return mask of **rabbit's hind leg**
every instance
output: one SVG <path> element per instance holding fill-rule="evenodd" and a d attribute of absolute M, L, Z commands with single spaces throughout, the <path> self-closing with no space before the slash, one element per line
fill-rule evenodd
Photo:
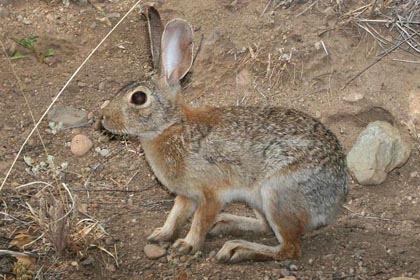
<path fill-rule="evenodd" d="M 294 259 L 299 258 L 301 254 L 300 247 L 300 239 L 305 229 L 308 220 L 308 216 L 304 208 L 299 205 L 299 194 L 291 189 L 291 192 L 285 192 L 271 184 L 262 189 L 263 203 L 262 207 L 267 221 L 275 235 L 280 245 L 276 246 L 270 246 L 239 240 L 227 241 L 216 255 L 217 260 L 221 262 L 237 262 L 249 260 L 273 260 Z"/>
<path fill-rule="evenodd" d="M 256 218 L 247 217 L 235 215 L 227 213 L 221 213 L 216 217 L 216 221 L 213 226 L 209 234 L 213 236 L 224 234 L 231 234 L 238 235 L 244 232 L 260 233 L 264 233 L 269 232 L 270 229 L 263 215 L 258 212 L 259 211 L 254 210 Z"/>

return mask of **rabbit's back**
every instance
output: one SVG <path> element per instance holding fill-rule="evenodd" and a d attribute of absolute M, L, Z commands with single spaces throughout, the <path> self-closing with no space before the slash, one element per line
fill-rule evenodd
<path fill-rule="evenodd" d="M 290 167 L 311 168 L 323 166 L 341 171 L 345 169 L 345 157 L 342 149 L 335 135 L 317 120 L 302 112 L 296 110 L 279 107 L 224 107 L 212 109 L 202 113 L 207 121 L 203 121 L 199 117 L 191 119 L 188 123 L 189 128 L 187 137 L 191 140 L 191 147 L 190 154 L 194 156 L 195 160 L 201 159 L 211 164 L 224 164 L 240 166 L 244 169 L 253 169 L 248 171 L 257 171 L 269 176 L 271 172 L 275 172 L 282 168 Z"/>

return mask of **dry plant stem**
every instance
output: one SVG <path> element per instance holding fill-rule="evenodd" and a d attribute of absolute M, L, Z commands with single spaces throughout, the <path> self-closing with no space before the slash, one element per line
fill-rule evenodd
<path fill-rule="evenodd" d="M 0 252 L 0 256 L 7 255 L 9 255 L 19 257 L 34 257 L 33 255 L 29 253 L 25 253 L 17 252 L 9 250 L 2 250 L 1 248 Z"/>
<path fill-rule="evenodd" d="M 408 63 L 420 64 L 420 61 L 415 61 L 400 59 L 393 59 L 393 61 L 403 62 Z"/>
<path fill-rule="evenodd" d="M 317 4 L 318 0 L 315 1 L 306 8 L 301 12 L 296 15 L 295 18 L 296 18 L 302 15 L 312 8 L 313 6 Z"/>
<path fill-rule="evenodd" d="M 266 5 L 263 10 L 261 14 L 261 16 L 264 15 L 264 14 L 272 2 L 272 0 L 268 0 Z"/>
<path fill-rule="evenodd" d="M 399 43 L 390 49 L 381 56 L 376 60 L 370 64 L 357 74 L 354 77 L 347 81 L 345 85 L 341 88 L 342 90 L 344 89 L 353 81 L 369 69 L 384 58 L 385 57 L 391 53 L 399 47 L 405 42 L 412 37 L 418 33 L 414 33 L 416 34 L 413 34 L 409 37 Z"/>
<path fill-rule="evenodd" d="M 40 118 L 24 141 L 19 150 L 12 164 L 7 173 L 0 187 L 0 194 L 8 178 L 24 148 L 30 138 L 38 127 L 41 122 L 45 117 L 51 109 L 63 92 L 74 78 L 80 71 L 92 56 L 103 43 L 125 19 L 141 2 L 141 0 L 138 0 L 130 9 L 117 23 L 106 35 L 99 43 L 89 54 L 86 58 L 71 76 L 59 92 L 54 98 L 48 107 Z"/>
<path fill-rule="evenodd" d="M 122 189 L 124 190 L 114 189 L 89 189 L 90 192 L 115 192 L 132 193 L 139 193 L 145 191 L 143 190 L 130 190 Z M 86 189 L 74 189 L 73 187 L 72 191 L 75 192 L 86 192 Z"/>
<path fill-rule="evenodd" d="M 347 206 L 343 206 L 343 208 L 350 212 L 352 216 L 356 216 L 357 217 L 369 219 L 376 220 L 386 221 L 396 223 L 400 223 L 404 221 L 390 219 L 388 218 L 378 217 L 380 216 L 363 215 L 359 213 L 355 212 L 348 207 Z"/>
<path fill-rule="evenodd" d="M 27 222 L 26 222 L 17 218 L 12 215 L 9 214 L 5 212 L 0 211 L 0 214 L 5 216 L 8 217 L 9 217 L 14 220 L 24 224 L 27 225 L 32 224 Z"/>

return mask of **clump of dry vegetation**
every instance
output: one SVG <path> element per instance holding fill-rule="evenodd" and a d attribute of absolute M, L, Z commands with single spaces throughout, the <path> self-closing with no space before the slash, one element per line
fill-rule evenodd
<path fill-rule="evenodd" d="M 417 0 L 386 0 L 382 1 L 374 0 L 357 8 L 345 13 L 342 17 L 348 17 L 362 29 L 372 36 L 378 43 L 382 50 L 382 53 L 387 53 L 399 48 L 405 51 L 416 55 L 420 54 L 420 2 Z M 391 33 L 386 33 L 387 29 Z"/>

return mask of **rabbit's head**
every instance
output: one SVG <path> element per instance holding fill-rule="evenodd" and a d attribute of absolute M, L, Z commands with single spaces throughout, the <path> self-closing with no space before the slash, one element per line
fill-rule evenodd
<path fill-rule="evenodd" d="M 187 73 L 192 65 L 193 57 L 193 31 L 191 25 L 183 19 L 174 19 L 168 22 L 164 28 L 157 10 L 153 7 L 149 7 L 147 13 L 149 36 L 155 74 L 150 81 L 136 82 L 131 82 L 121 89 L 116 96 L 102 111 L 102 123 L 105 129 L 117 134 L 128 134 L 143 137 L 153 137 L 181 119 L 181 102 L 178 94 L 180 87 L 180 81 Z"/>

